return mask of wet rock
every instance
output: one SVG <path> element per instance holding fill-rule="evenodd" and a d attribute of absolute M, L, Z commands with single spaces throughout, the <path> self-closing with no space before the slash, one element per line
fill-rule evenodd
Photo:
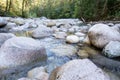
<path fill-rule="evenodd" d="M 39 26 L 34 22 L 28 23 L 29 26 L 27 27 L 32 28 L 37 28 Z"/>
<path fill-rule="evenodd" d="M 7 21 L 1 17 L 0 18 L 0 28 L 1 28 L 7 25 Z"/>
<path fill-rule="evenodd" d="M 55 32 L 59 32 L 59 28 L 56 27 L 58 26 L 53 26 L 51 29 Z"/>
<path fill-rule="evenodd" d="M 48 80 L 49 76 L 48 73 L 44 72 L 41 72 L 35 76 L 35 79 L 40 80 Z"/>
<path fill-rule="evenodd" d="M 66 63 L 71 60 L 78 58 L 77 55 L 65 56 L 61 56 L 53 54 L 51 55 L 53 56 L 48 57 L 47 63 L 48 63 L 46 67 L 48 73 L 50 73 L 56 68 Z"/>
<path fill-rule="evenodd" d="M 106 25 L 110 26 L 114 26 L 114 24 L 113 23 L 109 23 Z"/>
<path fill-rule="evenodd" d="M 120 24 L 115 24 L 115 25 L 110 28 L 116 29 L 119 33 L 120 31 Z"/>
<path fill-rule="evenodd" d="M 13 22 L 17 24 L 17 25 L 21 25 L 25 24 L 25 20 L 22 18 L 15 18 L 10 20 L 12 21 L 10 22 Z"/>
<path fill-rule="evenodd" d="M 40 17 L 41 20 L 45 20 L 48 19 L 44 16 Z"/>
<path fill-rule="evenodd" d="M 70 56 L 75 54 L 76 52 L 77 54 L 77 50 L 74 46 L 68 45 L 60 45 L 56 46 L 52 49 L 50 51 L 59 56 Z"/>
<path fill-rule="evenodd" d="M 103 51 L 104 54 L 110 58 L 119 57 L 120 55 L 120 42 L 116 41 L 112 41 L 108 43 L 105 47 Z"/>
<path fill-rule="evenodd" d="M 73 60 L 56 69 L 54 70 L 50 76 L 50 79 L 48 80 L 110 80 L 108 75 L 105 74 L 107 73 L 105 73 L 99 68 L 95 65 L 89 60 L 87 59 L 82 59 L 84 60 L 77 59 L 79 60 Z"/>
<path fill-rule="evenodd" d="M 85 59 L 83 58 L 88 58 L 89 56 L 88 52 L 84 50 L 79 50 L 77 53 L 79 57 Z"/>
<path fill-rule="evenodd" d="M 76 23 L 76 25 L 80 25 L 83 24 L 83 21 L 78 20 Z"/>
<path fill-rule="evenodd" d="M 84 42 L 85 37 L 79 37 L 80 41 L 80 42 Z"/>
<path fill-rule="evenodd" d="M 87 33 L 89 29 L 91 26 L 80 26 L 80 28 L 79 32 L 86 33 Z"/>
<path fill-rule="evenodd" d="M 49 74 L 45 72 L 45 68 L 43 67 L 38 67 L 36 68 L 35 68 L 31 70 L 28 72 L 28 76 L 27 77 L 31 79 L 42 80 L 48 80 L 49 75 L 47 75 Z"/>
<path fill-rule="evenodd" d="M 75 33 L 75 29 L 73 28 L 71 28 L 67 31 L 70 33 Z"/>
<path fill-rule="evenodd" d="M 77 53 L 80 58 L 88 58 L 89 56 L 89 58 L 93 56 L 98 56 L 98 54 L 100 54 L 99 50 L 95 49 L 90 46 L 82 46 L 84 45 L 80 46 L 81 47 Z"/>
<path fill-rule="evenodd" d="M 16 23 L 9 22 L 5 27 L 5 29 L 9 30 L 15 27 L 17 27 Z"/>
<path fill-rule="evenodd" d="M 120 22 L 119 24 L 115 24 L 114 26 L 118 26 L 120 29 Z"/>
<path fill-rule="evenodd" d="M 53 34 L 53 30 L 43 25 L 40 26 L 34 30 L 33 31 L 31 34 L 32 37 L 35 38 L 43 38 L 51 36 Z"/>
<path fill-rule="evenodd" d="M 65 28 L 60 28 L 59 31 L 63 32 L 67 32 L 69 31 Z"/>
<path fill-rule="evenodd" d="M 57 24 L 53 21 L 50 21 L 48 22 L 47 23 L 47 27 L 57 26 L 55 25 Z"/>
<path fill-rule="evenodd" d="M 11 32 L 19 31 L 23 31 L 29 28 L 29 24 L 28 23 L 24 23 L 26 24 L 20 26 L 14 27 L 9 31 L 13 31 Z"/>
<path fill-rule="evenodd" d="M 64 38 L 68 35 L 64 32 L 55 32 L 57 33 L 53 34 L 54 37 L 60 39 L 66 39 Z"/>
<path fill-rule="evenodd" d="M 45 72 L 45 68 L 43 67 L 37 67 L 29 71 L 27 75 L 28 75 L 28 78 L 34 78 L 41 72 Z"/>
<path fill-rule="evenodd" d="M 6 68 L 15 67 L 17 66 L 31 63 L 35 61 L 41 61 L 46 60 L 46 53 L 45 48 L 41 45 L 35 40 L 31 38 L 21 37 L 14 37 L 8 40 L 1 46 L 0 51 L 1 55 L 0 53 L 0 68 Z"/>
<path fill-rule="evenodd" d="M 68 31 L 69 33 L 73 33 L 78 31 L 80 28 L 79 26 L 72 26 Z"/>
<path fill-rule="evenodd" d="M 60 26 L 57 26 L 62 29 L 68 29 L 72 27 L 70 24 L 66 23 L 63 23 L 65 24 L 61 24 Z"/>
<path fill-rule="evenodd" d="M 57 23 L 58 22 L 57 24 L 64 24 L 66 23 L 72 25 L 76 25 L 84 23 L 78 19 L 57 19 Z"/>
<path fill-rule="evenodd" d="M 111 41 L 120 41 L 120 36 L 119 38 L 120 33 L 115 29 L 108 26 L 104 24 L 97 24 L 95 25 L 91 28 L 89 29 L 87 39 L 86 41 L 89 41 L 85 43 L 89 43 L 93 45 L 98 48 L 103 48 Z"/>
<path fill-rule="evenodd" d="M 20 80 L 34 80 L 36 79 L 32 79 L 26 78 L 25 77 L 23 78 L 17 79 Z"/>
<path fill-rule="evenodd" d="M 75 35 L 79 37 L 85 37 L 85 34 L 80 32 L 76 32 Z"/>
<path fill-rule="evenodd" d="M 78 36 L 74 35 L 70 35 L 66 37 L 66 42 L 71 43 L 78 43 L 80 40 Z"/>
<path fill-rule="evenodd" d="M 11 33 L 0 33 L 0 46 L 7 40 L 13 37 L 15 37 L 15 35 Z"/>

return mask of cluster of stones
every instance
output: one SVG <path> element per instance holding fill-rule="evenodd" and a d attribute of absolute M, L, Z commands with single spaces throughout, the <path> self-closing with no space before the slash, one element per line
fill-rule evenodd
<path fill-rule="evenodd" d="M 104 50 L 102 51 L 108 58 L 119 57 L 120 55 L 120 25 L 118 24 L 110 26 L 108 26 L 112 24 L 95 24 L 94 26 L 88 25 L 83 25 L 83 22 L 78 19 L 58 19 L 54 20 L 43 18 L 42 19 L 38 18 L 29 19 L 17 18 L 4 17 L 3 19 L 1 16 L 0 21 L 0 25 L 1 31 L 10 32 L 12 33 L 0 33 L 0 54 L 0 69 L 5 69 L 31 63 L 35 61 L 42 61 L 47 59 L 47 55 L 46 50 L 44 46 L 42 46 L 46 44 L 41 45 L 39 41 L 37 40 L 42 39 L 48 37 L 52 37 L 52 38 L 64 40 L 67 44 L 68 43 L 72 45 L 59 45 L 52 49 L 51 48 L 51 52 L 52 52 L 59 56 L 69 56 L 78 53 L 79 56 L 83 56 L 85 58 L 89 56 L 85 51 L 78 50 L 71 44 L 76 44 L 85 43 L 89 45 L 91 45 Z M 77 59 L 69 62 L 53 70 L 51 74 L 49 75 L 46 71 L 45 67 L 39 67 L 35 68 L 28 72 L 28 73 L 27 77 L 21 78 L 17 80 L 110 80 L 109 76 L 88 59 Z M 25 34 L 28 34 L 23 37 L 19 37 L 13 34 L 15 32 L 25 31 Z"/>

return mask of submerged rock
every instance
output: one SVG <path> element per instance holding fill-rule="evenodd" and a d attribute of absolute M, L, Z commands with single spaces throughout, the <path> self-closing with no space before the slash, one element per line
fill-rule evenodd
<path fill-rule="evenodd" d="M 70 56 L 75 54 L 76 52 L 77 54 L 77 50 L 74 46 L 68 45 L 59 45 L 50 50 L 51 52 L 59 56 Z"/>
<path fill-rule="evenodd" d="M 50 79 L 48 80 L 110 80 L 108 75 L 106 74 L 99 68 L 90 61 L 91 60 L 85 59 L 81 60 L 77 59 L 79 60 L 73 60 L 56 69 L 54 70 L 50 76 Z"/>
<path fill-rule="evenodd" d="M 108 42 L 110 43 L 106 45 L 103 51 L 104 54 L 110 58 L 119 57 L 120 55 L 120 42 L 116 41 L 110 41 L 112 42 Z"/>
<path fill-rule="evenodd" d="M 0 53 L 0 68 L 6 68 L 15 67 L 17 66 L 26 64 L 31 63 L 38 60 L 42 60 L 42 61 L 46 59 L 46 53 L 45 48 L 41 45 L 35 40 L 31 38 L 21 37 L 14 37 L 8 40 L 1 46 L 0 51 L 1 55 Z"/>

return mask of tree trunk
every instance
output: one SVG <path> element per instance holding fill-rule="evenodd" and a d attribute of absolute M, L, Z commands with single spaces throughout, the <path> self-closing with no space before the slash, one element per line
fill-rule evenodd
<path fill-rule="evenodd" d="M 22 5 L 22 17 L 24 17 L 24 12 L 25 4 L 25 0 L 23 0 Z"/>
<path fill-rule="evenodd" d="M 4 14 L 5 16 L 7 14 L 9 5 L 8 6 L 9 0 L 6 0 L 6 8 Z"/>
<path fill-rule="evenodd" d="M 104 18 L 107 14 L 107 6 L 108 0 L 105 0 L 105 1 L 102 12 L 102 15 Z"/>
<path fill-rule="evenodd" d="M 12 0 L 10 0 L 8 10 L 9 13 L 12 5 Z"/>

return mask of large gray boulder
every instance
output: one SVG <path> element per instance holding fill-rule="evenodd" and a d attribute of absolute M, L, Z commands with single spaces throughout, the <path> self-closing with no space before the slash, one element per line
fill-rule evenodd
<path fill-rule="evenodd" d="M 40 26 L 34 30 L 33 31 L 31 34 L 32 37 L 35 38 L 43 38 L 51 36 L 53 32 L 53 30 L 43 25 Z"/>
<path fill-rule="evenodd" d="M 120 42 L 116 41 L 111 41 L 110 43 L 109 41 L 109 45 L 108 43 L 103 50 L 103 53 L 110 58 L 119 57 L 120 55 Z"/>
<path fill-rule="evenodd" d="M 0 28 L 4 27 L 7 23 L 7 20 L 6 20 L 1 17 L 0 18 Z"/>
<path fill-rule="evenodd" d="M 31 38 L 21 37 L 14 37 L 10 39 L 9 39 L 1 46 L 0 51 L 0 68 L 6 68 L 15 67 L 17 66 L 26 64 L 31 63 L 34 61 L 41 60 L 45 60 L 46 58 L 46 52 L 44 47 L 39 44 L 40 43 L 35 40 Z"/>
<path fill-rule="evenodd" d="M 96 24 L 91 28 L 89 30 L 87 36 L 84 42 L 88 44 L 88 43 L 93 45 L 98 48 L 102 48 L 101 49 L 105 47 L 110 41 L 120 41 L 120 34 L 118 30 L 115 29 L 117 28 L 111 27 L 107 26 L 109 25 L 103 24 Z"/>
<path fill-rule="evenodd" d="M 0 46 L 7 40 L 13 37 L 15 37 L 15 35 L 11 33 L 0 33 Z"/>
<path fill-rule="evenodd" d="M 73 60 L 69 62 L 58 68 L 51 73 L 50 78 L 49 80 L 110 80 L 108 75 L 106 74 L 99 68 L 95 65 L 89 60 L 88 59 L 85 59 L 81 60 Z"/>

